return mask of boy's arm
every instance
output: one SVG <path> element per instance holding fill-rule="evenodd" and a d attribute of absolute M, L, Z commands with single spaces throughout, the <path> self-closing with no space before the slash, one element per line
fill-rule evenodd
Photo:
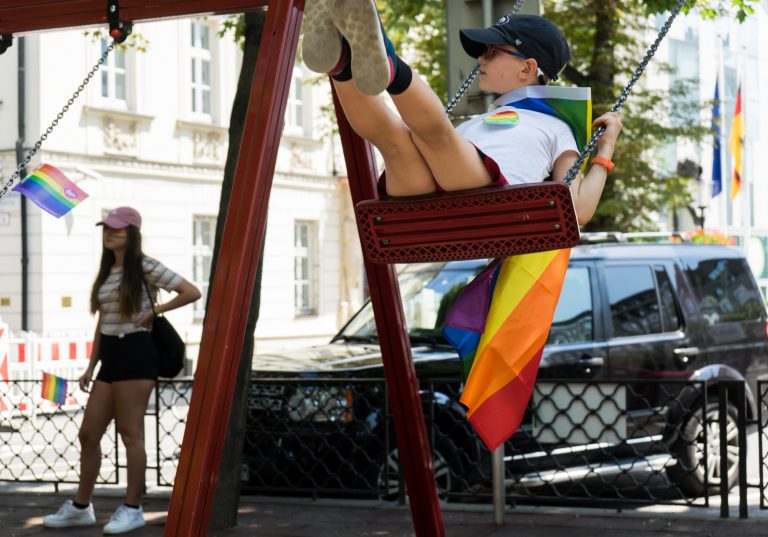
<path fill-rule="evenodd" d="M 592 165 L 586 175 L 578 174 L 570 185 L 578 221 L 581 226 L 588 223 L 596 211 L 605 183 L 608 173 L 607 169 L 601 165 Z M 602 125 L 606 125 L 606 131 L 598 140 L 597 156 L 602 157 L 610 161 L 613 155 L 615 144 L 621 129 L 621 122 L 616 114 L 609 112 L 597 118 L 593 124 L 593 130 Z M 553 169 L 553 176 L 562 180 L 578 157 L 575 153 L 570 151 L 561 155 L 555 163 Z"/>

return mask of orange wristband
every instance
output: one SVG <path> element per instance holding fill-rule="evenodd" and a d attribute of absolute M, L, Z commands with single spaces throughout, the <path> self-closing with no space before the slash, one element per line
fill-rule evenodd
<path fill-rule="evenodd" d="M 608 174 L 612 171 L 614 167 L 614 163 L 610 160 L 604 157 L 596 157 L 592 159 L 593 166 L 595 164 L 600 165 L 606 168 Z"/>

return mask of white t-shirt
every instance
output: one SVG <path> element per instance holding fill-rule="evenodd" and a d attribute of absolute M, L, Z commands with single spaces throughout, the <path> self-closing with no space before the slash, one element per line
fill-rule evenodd
<path fill-rule="evenodd" d="M 462 137 L 474 144 L 477 148 L 495 161 L 509 184 L 523 184 L 543 181 L 551 174 L 554 163 L 563 153 L 570 150 L 579 153 L 576 142 L 569 126 L 563 121 L 551 115 L 513 107 L 514 101 L 522 97 L 524 87 L 501 96 L 494 102 L 495 108 L 460 125 L 456 129 Z"/>
<path fill-rule="evenodd" d="M 121 319 L 119 307 L 119 288 L 123 275 L 123 267 L 111 269 L 109 275 L 98 291 L 98 300 L 101 310 L 101 333 L 106 335 L 119 336 L 140 331 L 148 331 L 142 326 L 136 326 L 136 322 L 142 313 L 151 310 L 151 305 L 146 290 L 142 285 L 142 292 L 141 307 L 139 312 L 135 312 L 130 319 Z M 142 263 L 145 279 L 153 296 L 153 301 L 156 296 L 156 290 L 160 288 L 170 291 L 175 290 L 182 281 L 182 277 L 169 269 L 156 260 L 145 256 Z"/>

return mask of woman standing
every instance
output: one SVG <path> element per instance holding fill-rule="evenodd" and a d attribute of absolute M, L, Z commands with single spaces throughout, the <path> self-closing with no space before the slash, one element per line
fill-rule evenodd
<path fill-rule="evenodd" d="M 160 288 L 177 293 L 170 301 L 155 306 L 155 312 L 160 314 L 188 304 L 200 298 L 201 294 L 195 286 L 157 261 L 144 255 L 141 246 L 141 215 L 132 207 L 117 207 L 96 225 L 103 225 L 103 249 L 100 267 L 91 291 L 91 312 L 99 314 L 89 366 L 79 380 L 80 388 L 90 393 L 79 434 L 81 447 L 80 480 L 74 500 L 66 500 L 57 513 L 44 517 L 44 525 L 48 527 L 92 526 L 96 522 L 91 498 L 101 463 L 100 441 L 113 418 L 125 448 L 127 464 L 127 487 L 125 503 L 118 508 L 104 529 L 105 534 L 123 533 L 145 525 L 140 499 L 145 485 L 146 453 L 144 442 L 144 417 L 150 396 L 158 377 L 158 357 L 150 331 L 154 315 L 152 305 Z M 102 365 L 91 387 L 95 366 L 100 361 Z"/>

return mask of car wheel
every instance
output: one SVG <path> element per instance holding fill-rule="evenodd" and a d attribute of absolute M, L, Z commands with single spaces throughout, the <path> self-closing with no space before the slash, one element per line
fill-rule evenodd
<path fill-rule="evenodd" d="M 456 476 L 462 475 L 461 460 L 455 445 L 449 439 L 442 437 L 435 441 L 436 446 L 432 451 L 434 472 L 439 499 L 445 499 L 449 493 L 455 490 L 456 484 Z M 390 501 L 395 500 L 399 497 L 400 477 L 399 451 L 395 447 L 388 454 L 379 471 L 377 482 L 378 495 L 380 499 Z"/>
<path fill-rule="evenodd" d="M 718 401 L 708 402 L 706 409 L 706 424 L 701 424 L 701 410 L 692 414 L 685 424 L 677 453 L 677 463 L 667 469 L 671 480 L 676 483 L 685 494 L 692 496 L 719 494 L 722 476 L 721 472 L 720 427 Z M 727 450 L 725 454 L 728 460 L 728 472 L 726 477 L 729 491 L 736 484 L 738 477 L 738 441 L 737 408 L 729 402 L 726 409 L 725 424 L 727 435 Z M 706 467 L 703 461 L 706 446 Z"/>

